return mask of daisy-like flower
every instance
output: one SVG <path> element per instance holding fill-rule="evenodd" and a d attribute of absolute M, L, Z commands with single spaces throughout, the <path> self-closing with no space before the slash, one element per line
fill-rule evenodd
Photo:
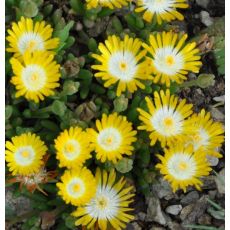
<path fill-rule="evenodd" d="M 51 39 L 53 30 L 50 25 L 46 25 L 45 21 L 40 22 L 36 22 L 35 25 L 31 18 L 27 18 L 21 17 L 21 20 L 17 23 L 12 23 L 12 28 L 7 31 L 9 35 L 5 38 L 9 43 L 10 48 L 5 49 L 9 52 L 15 53 L 15 57 L 19 57 L 23 55 L 27 51 L 31 52 L 36 51 L 45 51 L 52 50 L 58 47 L 59 43 L 59 39 L 57 38 L 52 38 Z"/>
<path fill-rule="evenodd" d="M 97 131 L 93 129 L 86 130 L 91 138 L 91 146 L 96 152 L 96 158 L 101 160 L 101 162 L 105 162 L 107 160 L 111 161 L 114 163 L 121 159 L 123 154 L 131 155 L 134 148 L 131 144 L 137 140 L 135 136 L 137 132 L 132 129 L 132 123 L 128 122 L 125 116 L 119 116 L 116 112 L 108 116 L 105 114 L 102 115 L 102 121 L 97 120 L 96 125 Z"/>
<path fill-rule="evenodd" d="M 214 122 L 211 118 L 211 116 L 209 112 L 205 112 L 205 111 L 203 108 L 199 114 L 195 114 L 189 119 L 185 122 L 186 126 L 188 127 L 187 130 L 186 134 L 188 137 L 188 139 L 185 144 L 192 144 L 193 147 L 196 152 L 199 149 L 203 149 L 203 150 L 206 154 L 207 155 L 211 155 L 215 157 L 221 158 L 222 156 L 217 150 L 222 144 L 224 141 L 224 129 L 222 124 L 218 122 Z"/>
<path fill-rule="evenodd" d="M 70 170 L 66 170 L 64 174 L 61 178 L 61 182 L 57 183 L 57 186 L 59 190 L 58 193 L 67 204 L 71 203 L 73 205 L 83 205 L 90 201 L 93 196 L 95 195 L 96 191 L 96 183 L 95 179 L 90 170 L 85 167 L 81 168 L 77 166 L 75 168 Z"/>
<path fill-rule="evenodd" d="M 72 168 L 77 166 L 75 165 L 81 166 L 87 159 L 91 158 L 89 144 L 89 138 L 86 132 L 82 131 L 83 130 L 79 127 L 72 127 L 68 130 L 65 130 L 59 135 L 55 141 L 55 147 L 57 151 L 57 153 L 56 157 L 59 161 L 59 167 L 65 167 Z"/>
<path fill-rule="evenodd" d="M 179 140 L 180 141 L 184 140 L 184 137 L 186 132 L 185 119 L 191 115 L 193 111 L 191 109 L 193 105 L 191 104 L 187 104 L 185 99 L 179 101 L 178 97 L 173 96 L 175 95 L 170 95 L 170 91 L 167 89 L 165 93 L 162 89 L 159 94 L 158 92 L 154 92 L 154 104 L 149 97 L 145 98 L 149 112 L 142 110 L 144 109 L 137 108 L 140 114 L 139 119 L 144 123 L 137 128 L 140 130 L 145 130 L 150 132 L 151 145 L 155 144 L 158 139 L 161 143 L 162 147 L 166 145 Z"/>
<path fill-rule="evenodd" d="M 144 12 L 143 17 L 144 20 L 148 22 L 152 22 L 153 18 L 156 17 L 157 24 L 161 24 L 163 20 L 169 22 L 176 19 L 180 20 L 184 20 L 184 16 L 180 13 L 178 12 L 176 8 L 187 8 L 190 6 L 187 4 L 187 0 L 137 0 L 137 8 L 134 10 L 137 12 Z"/>
<path fill-rule="evenodd" d="M 182 188 L 185 193 L 186 191 L 186 187 L 190 185 L 195 186 L 199 191 L 202 184 L 200 177 L 207 176 L 211 170 L 205 155 L 205 152 L 199 151 L 194 152 L 191 146 L 186 147 L 185 148 L 183 144 L 180 143 L 172 145 L 170 148 L 164 150 L 164 156 L 158 154 L 157 157 L 160 159 L 161 163 L 157 164 L 156 168 L 160 169 L 161 174 L 163 174 L 165 179 L 170 183 L 174 193 L 178 189 Z"/>
<path fill-rule="evenodd" d="M 26 52 L 23 56 L 23 62 L 20 62 L 18 59 L 14 58 L 11 59 L 10 62 L 12 66 L 14 75 L 11 79 L 11 83 L 16 86 L 17 91 L 15 95 L 16 97 L 25 96 L 26 99 L 35 101 L 37 104 L 40 100 L 44 100 L 44 96 L 49 96 L 54 94 L 54 89 L 60 85 L 58 82 L 60 77 L 59 68 L 61 67 L 54 60 L 53 62 L 54 56 L 46 52 L 37 51 L 32 53 Z"/>
<path fill-rule="evenodd" d="M 12 137 L 11 141 L 7 141 L 6 144 L 6 156 L 5 158 L 10 171 L 12 172 L 12 175 L 20 174 L 21 175 L 29 175 L 34 173 L 38 173 L 40 169 L 43 164 L 43 157 L 46 153 L 47 149 L 43 141 L 41 141 L 40 137 L 35 135 L 36 134 L 29 133 L 25 133 L 19 136 Z"/>
<path fill-rule="evenodd" d="M 87 226 L 87 229 L 99 229 L 103 230 L 112 229 L 120 230 L 125 228 L 127 223 L 134 219 L 133 215 L 127 213 L 128 211 L 132 211 L 134 209 L 129 208 L 129 204 L 133 201 L 132 197 L 135 195 L 129 192 L 134 188 L 132 186 L 124 188 L 126 182 L 123 177 L 117 182 L 115 182 L 116 178 L 115 170 L 111 170 L 109 174 L 105 171 L 101 172 L 99 168 L 97 168 L 96 175 L 96 185 L 97 183 L 96 195 L 86 204 L 81 207 L 78 207 L 76 211 L 72 213 L 72 215 L 79 218 L 75 223 L 77 226 L 80 225 Z"/>
<path fill-rule="evenodd" d="M 166 32 L 158 33 L 155 35 L 150 35 L 149 40 L 150 45 L 143 44 L 143 46 L 149 53 L 152 59 L 152 66 L 154 77 L 154 83 L 160 82 L 168 87 L 170 86 L 170 81 L 174 81 L 180 84 L 188 78 L 186 76 L 190 70 L 193 72 L 198 73 L 201 66 L 203 62 L 200 61 L 199 50 L 196 46 L 195 42 L 184 44 L 187 38 L 187 34 L 185 34 L 180 38 L 178 34 L 171 32 Z"/>
<path fill-rule="evenodd" d="M 118 8 L 122 8 L 123 6 L 127 6 L 128 4 L 131 0 L 86 0 L 87 8 L 88 9 L 90 9 L 95 8 L 99 6 L 103 7 L 107 7 L 111 9 Z"/>
<path fill-rule="evenodd" d="M 119 96 L 127 89 L 132 93 L 137 90 L 138 87 L 144 90 L 145 86 L 140 80 L 152 79 L 151 72 L 149 66 L 151 64 L 151 60 L 145 59 L 146 51 L 141 49 L 142 42 L 138 39 L 130 38 L 127 34 L 123 40 L 114 35 L 107 38 L 109 39 L 104 42 L 106 44 L 100 43 L 98 47 L 101 53 L 100 55 L 94 54 L 91 56 L 101 63 L 97 65 L 92 65 L 92 68 L 99 71 L 95 75 L 95 77 L 103 79 L 105 81 L 104 86 L 108 87 L 118 82 L 117 91 L 117 96 Z"/>

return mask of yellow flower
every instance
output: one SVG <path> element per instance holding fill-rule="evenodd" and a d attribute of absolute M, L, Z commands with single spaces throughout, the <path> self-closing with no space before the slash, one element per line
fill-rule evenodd
<path fill-rule="evenodd" d="M 56 157 L 59 161 L 59 167 L 64 167 L 73 168 L 77 166 L 75 165 L 81 166 L 87 159 L 91 158 L 89 146 L 89 138 L 86 132 L 82 131 L 83 130 L 79 127 L 72 127 L 68 130 L 64 130 L 55 140 L 55 147 L 57 151 L 57 153 Z"/>
<path fill-rule="evenodd" d="M 131 0 L 106 0 L 100 1 L 102 0 L 86 0 L 87 5 L 87 9 L 90 9 L 95 8 L 99 6 L 103 7 L 107 7 L 111 9 L 118 8 L 122 8 L 123 6 L 127 6 L 128 4 Z"/>
<path fill-rule="evenodd" d="M 137 132 L 132 129 L 132 123 L 128 122 L 125 116 L 119 116 L 116 112 L 108 116 L 105 114 L 102 115 L 102 121 L 96 120 L 96 127 L 98 131 L 96 131 L 93 129 L 89 129 L 87 130 L 91 139 L 91 145 L 92 149 L 95 149 L 96 153 L 96 158 L 101 160 L 101 162 L 105 162 L 107 160 L 111 161 L 115 163 L 122 158 L 122 154 L 131 155 L 134 148 L 131 144 L 137 140 L 135 136 Z"/>
<path fill-rule="evenodd" d="M 46 25 L 44 21 L 34 23 L 32 19 L 28 18 L 21 17 L 21 20 L 17 23 L 12 23 L 12 28 L 7 31 L 9 35 L 6 39 L 9 43 L 10 48 L 5 49 L 9 52 L 15 53 L 15 57 L 19 57 L 21 56 L 27 51 L 31 52 L 36 51 L 45 51 L 52 50 L 58 47 L 59 42 L 59 38 L 52 38 L 51 39 L 53 30 L 50 25 Z"/>
<path fill-rule="evenodd" d="M 134 209 L 129 208 L 129 204 L 133 201 L 132 197 L 135 195 L 129 192 L 134 188 L 132 186 L 124 188 L 126 182 L 123 177 L 117 182 L 115 182 L 116 178 L 115 170 L 111 170 L 109 174 L 105 171 L 101 172 L 99 168 L 97 168 L 96 175 L 96 185 L 97 183 L 96 195 L 86 204 L 81 207 L 78 207 L 76 211 L 72 213 L 72 215 L 79 218 L 75 223 L 77 226 L 80 225 L 87 226 L 87 229 L 97 229 L 96 225 L 102 230 L 113 229 L 120 230 L 125 228 L 127 223 L 134 219 L 133 215 L 126 213 Z"/>
<path fill-rule="evenodd" d="M 145 130 L 150 132 L 151 145 L 155 144 L 158 139 L 161 143 L 163 148 L 166 144 L 170 144 L 178 140 L 183 141 L 186 132 L 185 123 L 185 119 L 192 114 L 192 104 L 186 104 L 186 100 L 184 99 L 180 101 L 174 95 L 170 95 L 170 91 L 167 89 L 165 93 L 162 89 L 159 94 L 158 92 L 154 92 L 154 104 L 149 97 L 145 98 L 149 112 L 149 113 L 142 109 L 138 108 L 140 114 L 139 119 L 144 123 L 137 128 L 140 130 Z"/>
<path fill-rule="evenodd" d="M 211 170 L 206 158 L 205 152 L 199 151 L 193 152 L 193 147 L 189 146 L 185 148 L 183 144 L 177 143 L 164 150 L 164 156 L 160 155 L 157 155 L 161 162 L 162 163 L 156 164 L 156 168 L 160 169 L 161 174 L 163 174 L 165 179 L 170 183 L 174 193 L 178 189 L 182 188 L 185 193 L 186 191 L 186 187 L 190 185 L 194 185 L 199 191 L 202 184 L 200 177 L 207 176 Z"/>
<path fill-rule="evenodd" d="M 43 164 L 43 156 L 46 154 L 47 148 L 44 143 L 44 142 L 40 140 L 40 137 L 35 135 L 36 134 L 29 133 L 25 133 L 19 136 L 12 137 L 11 141 L 6 141 L 6 159 L 7 165 L 12 173 L 12 175 L 20 174 L 21 175 L 28 175 L 39 172 L 40 169 Z"/>
<path fill-rule="evenodd" d="M 37 104 L 40 100 L 44 100 L 44 96 L 54 95 L 54 89 L 60 85 L 58 82 L 60 77 L 59 68 L 61 67 L 53 61 L 54 57 L 51 53 L 37 51 L 33 53 L 26 52 L 23 57 L 23 62 L 20 62 L 18 59 L 14 58 L 11 59 L 10 62 L 12 66 L 14 75 L 11 80 L 11 83 L 15 85 L 17 90 L 15 97 L 25 96 L 26 99 L 35 101 Z"/>
<path fill-rule="evenodd" d="M 107 38 L 109 39 L 105 41 L 105 45 L 102 43 L 99 44 L 100 55 L 94 53 L 92 56 L 101 63 L 98 65 L 93 65 L 92 68 L 99 71 L 95 75 L 95 77 L 100 78 L 105 81 L 104 86 L 109 87 L 114 84 L 118 82 L 117 91 L 117 96 L 119 96 L 127 89 L 132 93 L 137 90 L 138 87 L 144 90 L 145 86 L 140 80 L 152 79 L 151 72 L 148 66 L 151 64 L 151 60 L 145 59 L 146 51 L 141 49 L 142 42 L 138 39 L 130 38 L 127 34 L 123 40 L 114 35 Z"/>
<path fill-rule="evenodd" d="M 176 8 L 187 8 L 190 6 L 187 4 L 187 0 L 137 0 L 137 8 L 134 10 L 137 12 L 144 12 L 143 17 L 144 20 L 148 22 L 152 22 L 153 18 L 155 17 L 158 24 L 161 24 L 163 20 L 169 22 L 176 19 L 180 20 L 184 20 L 184 16 L 180 13 L 178 12 Z"/>
<path fill-rule="evenodd" d="M 75 168 L 70 170 L 66 170 L 64 174 L 61 178 L 61 182 L 57 183 L 57 186 L 59 190 L 58 193 L 67 204 L 71 203 L 73 205 L 83 205 L 88 202 L 89 202 L 91 198 L 95 195 L 96 191 L 96 183 L 95 179 L 90 170 L 89 171 L 86 167 L 82 168 L 81 168 L 76 165 L 76 167 Z"/>
<path fill-rule="evenodd" d="M 190 70 L 193 72 L 198 73 L 201 65 L 202 65 L 199 54 L 199 50 L 196 46 L 195 42 L 184 44 L 187 38 L 187 34 L 185 34 L 181 37 L 178 36 L 178 34 L 171 32 L 162 32 L 155 35 L 150 35 L 149 41 L 150 45 L 143 44 L 143 46 L 149 53 L 152 59 L 152 63 L 153 73 L 155 75 L 154 79 L 154 83 L 160 82 L 168 87 L 170 86 L 170 81 L 179 83 L 181 83 L 188 78 L 186 76 Z"/>
<path fill-rule="evenodd" d="M 222 144 L 224 141 L 224 129 L 222 124 L 218 122 L 214 122 L 211 118 L 211 116 L 209 112 L 205 112 L 205 111 L 203 108 L 199 114 L 195 114 L 189 119 L 185 122 L 186 127 L 187 125 L 187 130 L 186 135 L 188 136 L 188 140 L 184 143 L 187 144 L 192 144 L 193 147 L 196 152 L 198 149 L 202 149 L 206 154 L 207 155 L 211 155 L 216 157 L 221 158 L 222 156 L 217 150 Z"/>

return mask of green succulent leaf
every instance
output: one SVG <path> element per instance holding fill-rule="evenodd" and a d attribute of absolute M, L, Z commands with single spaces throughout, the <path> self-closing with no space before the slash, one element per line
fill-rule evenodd
<path fill-rule="evenodd" d="M 20 1 L 20 9 L 24 16 L 29 17 L 35 17 L 38 13 L 38 6 L 34 1 L 30 0 L 24 0 Z"/>
<path fill-rule="evenodd" d="M 51 108 L 53 113 L 61 117 L 62 116 L 65 114 L 67 108 L 64 102 L 56 100 L 53 102 L 53 103 Z"/>
<path fill-rule="evenodd" d="M 123 158 L 115 164 L 115 168 L 120 172 L 122 173 L 126 173 L 132 170 L 133 166 L 133 160 L 129 158 L 123 157 L 125 158 Z"/>
<path fill-rule="evenodd" d="M 122 96 L 116 98 L 113 103 L 114 105 L 114 111 L 120 113 L 118 112 L 122 112 L 126 110 L 128 106 L 128 98 L 124 98 L 126 97 L 124 95 L 120 95 Z"/>

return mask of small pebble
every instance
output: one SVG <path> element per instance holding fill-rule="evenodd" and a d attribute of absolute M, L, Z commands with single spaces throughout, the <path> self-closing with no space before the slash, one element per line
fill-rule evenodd
<path fill-rule="evenodd" d="M 201 22 L 208 27 L 209 25 L 210 27 L 213 23 L 213 17 L 212 19 L 207 11 L 201 11 L 200 14 Z"/>
<path fill-rule="evenodd" d="M 198 223 L 202 225 L 210 225 L 211 223 L 211 217 L 207 214 L 206 213 L 204 214 L 198 218 Z"/>
<path fill-rule="evenodd" d="M 210 166 L 214 166 L 218 165 L 219 161 L 219 159 L 213 156 L 208 155 L 207 158 L 207 159 L 210 164 Z"/>
<path fill-rule="evenodd" d="M 139 212 L 137 215 L 138 219 L 142 221 L 144 221 L 146 217 L 146 213 L 142 212 Z"/>
<path fill-rule="evenodd" d="M 168 206 L 165 211 L 170 214 L 174 215 L 178 215 L 182 209 L 182 206 L 180 205 L 170 205 L 172 206 Z"/>
<path fill-rule="evenodd" d="M 185 205 L 190 204 L 198 200 L 199 199 L 199 195 L 197 191 L 192 191 L 190 192 L 181 199 L 181 204 Z"/>

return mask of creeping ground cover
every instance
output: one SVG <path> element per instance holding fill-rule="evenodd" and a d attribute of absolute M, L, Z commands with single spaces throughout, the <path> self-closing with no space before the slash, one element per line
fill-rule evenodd
<path fill-rule="evenodd" d="M 223 1 L 150 0 L 6 0 L 6 104 L 5 108 L 6 212 L 6 229 L 37 230 L 52 230 L 85 229 L 102 230 L 138 229 L 155 230 L 206 229 L 211 230 L 224 229 L 224 54 L 224 5 Z"/>

